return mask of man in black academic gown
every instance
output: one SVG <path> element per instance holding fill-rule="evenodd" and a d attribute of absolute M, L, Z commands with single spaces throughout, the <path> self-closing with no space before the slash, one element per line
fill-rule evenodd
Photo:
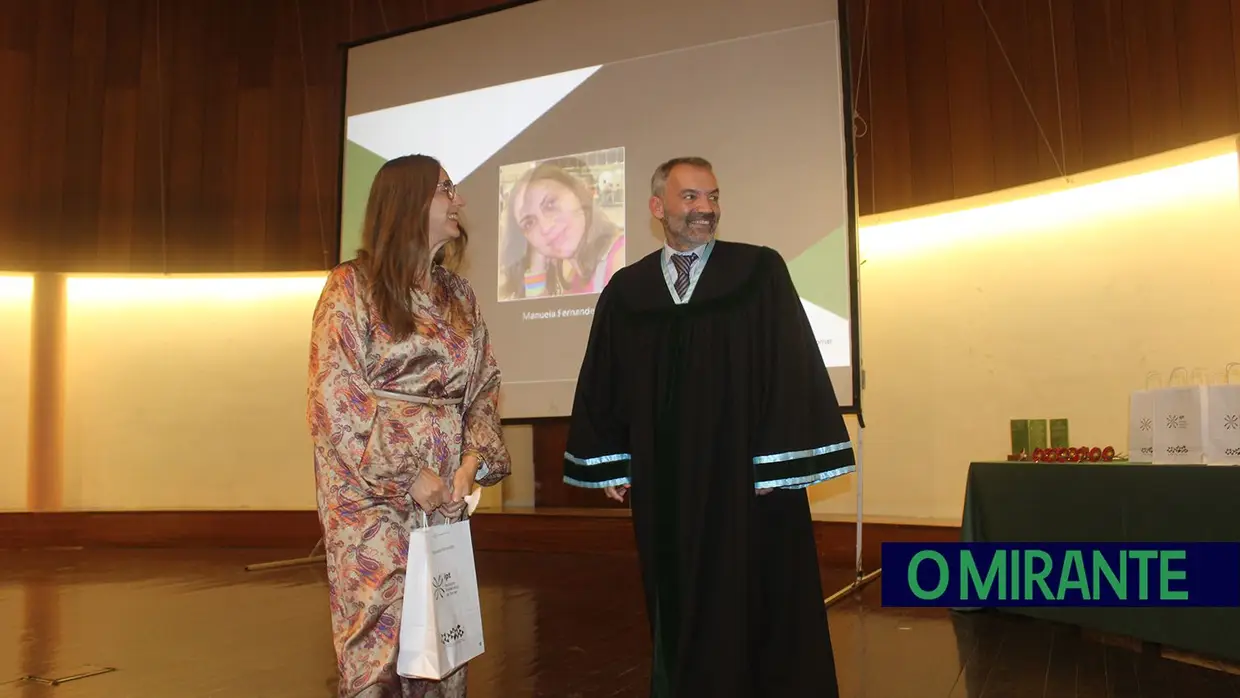
<path fill-rule="evenodd" d="M 806 487 L 855 470 L 849 437 L 821 355 L 784 260 L 771 248 L 715 240 L 720 214 L 719 189 L 710 163 L 700 158 L 679 158 L 660 165 L 652 178 L 651 212 L 664 226 L 666 247 L 618 271 L 600 295 L 577 387 L 564 466 L 568 485 L 605 489 L 608 496 L 621 501 L 631 488 L 633 517 L 653 642 L 652 698 L 832 698 L 838 692 Z"/>

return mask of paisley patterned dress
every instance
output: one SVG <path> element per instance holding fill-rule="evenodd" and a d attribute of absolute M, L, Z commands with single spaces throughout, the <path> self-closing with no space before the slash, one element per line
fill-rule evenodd
<path fill-rule="evenodd" d="M 340 698 L 445 698 L 465 695 L 466 667 L 440 682 L 405 679 L 395 673 L 409 533 L 423 522 L 410 490 L 422 468 L 431 468 L 449 484 L 465 453 L 476 453 L 481 464 L 476 479 L 483 486 L 495 485 L 510 473 L 510 458 L 502 437 L 498 405 L 500 374 L 473 290 L 463 278 L 436 264 L 432 271 L 432 289 L 414 293 L 415 334 L 396 342 L 373 311 L 360 266 L 349 261 L 331 270 L 314 314 L 310 357 L 307 419 L 313 439 L 318 511 L 324 532 L 334 642 L 337 655 Z M 443 523 L 443 512 L 432 512 L 429 523 Z"/>

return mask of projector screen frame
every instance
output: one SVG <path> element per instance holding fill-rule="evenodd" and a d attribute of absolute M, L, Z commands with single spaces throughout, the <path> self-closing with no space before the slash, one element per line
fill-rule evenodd
<path fill-rule="evenodd" d="M 859 205 L 856 166 L 855 130 L 856 114 L 854 103 L 848 7 L 848 0 L 822 0 L 835 3 L 839 32 L 839 53 L 844 129 L 844 162 L 846 242 L 847 246 L 851 352 L 852 400 L 850 405 L 841 405 L 841 412 L 855 415 L 863 429 L 862 400 L 864 377 L 861 348 L 859 287 L 858 214 Z M 345 256 L 341 246 L 343 218 L 339 213 L 344 207 L 344 177 L 348 119 L 347 97 L 350 51 L 355 48 L 536 3 L 541 0 L 509 0 L 489 7 L 478 9 L 341 44 L 340 125 L 336 182 L 337 215 L 334 222 L 336 254 L 334 264 L 340 264 Z M 519 417 L 502 419 L 504 425 L 533 425 L 563 421 L 565 417 Z"/>

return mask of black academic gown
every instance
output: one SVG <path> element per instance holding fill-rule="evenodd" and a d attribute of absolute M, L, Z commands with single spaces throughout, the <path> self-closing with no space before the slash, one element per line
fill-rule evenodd
<path fill-rule="evenodd" d="M 651 695 L 655 698 L 722 698 L 760 696 L 831 698 L 839 695 L 805 485 L 852 472 L 856 461 L 829 377 L 784 260 L 771 248 L 717 241 L 688 304 L 675 305 L 664 278 L 659 251 L 617 272 L 599 298 L 576 391 L 565 463 L 565 482 L 584 488 L 631 483 L 632 510 L 654 648 Z M 780 488 L 758 497 L 756 488 Z"/>

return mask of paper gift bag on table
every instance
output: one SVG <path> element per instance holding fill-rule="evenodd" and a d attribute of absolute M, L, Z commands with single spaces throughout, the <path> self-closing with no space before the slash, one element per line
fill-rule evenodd
<path fill-rule="evenodd" d="M 1154 459 L 1153 430 L 1155 411 L 1154 396 L 1161 383 L 1157 373 L 1147 374 L 1145 389 L 1132 392 L 1130 396 L 1128 447 L 1130 463 L 1152 463 Z"/>
<path fill-rule="evenodd" d="M 1155 414 L 1153 428 L 1154 463 L 1181 464 L 1201 464 L 1205 462 L 1207 386 L 1198 384 L 1194 385 L 1179 385 L 1158 389 L 1154 394 Z"/>
<path fill-rule="evenodd" d="M 1240 465 L 1240 382 L 1231 383 L 1233 368 L 1240 368 L 1240 363 L 1233 363 L 1226 366 L 1224 383 L 1207 386 L 1205 462 L 1209 464 Z"/>
<path fill-rule="evenodd" d="M 423 527 L 412 531 L 409 548 L 397 662 L 397 673 L 402 677 L 441 680 L 484 652 L 483 628 L 469 517 L 442 525 L 428 526 L 423 512 Z M 468 511 L 472 513 L 480 499 L 481 489 L 476 489 L 469 497 Z"/>

